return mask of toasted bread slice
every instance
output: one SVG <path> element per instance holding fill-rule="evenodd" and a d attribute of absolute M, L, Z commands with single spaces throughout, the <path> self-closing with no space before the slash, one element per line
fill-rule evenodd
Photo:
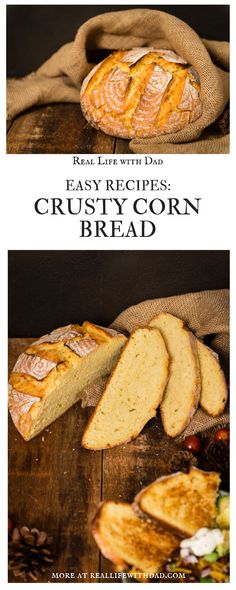
<path fill-rule="evenodd" d="M 82 446 L 94 450 L 103 449 L 121 444 L 137 437 L 147 422 L 156 415 L 156 410 L 162 399 L 168 376 L 168 369 L 169 359 L 163 338 L 158 330 L 154 328 L 146 327 L 135 330 L 130 337 L 108 382 L 91 419 L 85 431 L 82 441 Z"/>
<path fill-rule="evenodd" d="M 145 520 L 139 518 L 133 511 L 131 506 L 127 503 L 107 501 L 101 504 L 95 516 L 92 526 L 92 531 L 95 539 L 103 555 L 121 569 L 125 569 L 129 566 L 133 566 L 133 571 L 138 570 L 145 573 L 158 572 L 162 566 L 175 549 L 177 549 L 180 543 L 180 538 L 166 531 L 158 530 L 155 525 Z"/>
<path fill-rule="evenodd" d="M 217 354 L 197 339 L 197 345 L 200 364 L 201 382 L 201 387 L 200 404 L 203 410 L 212 416 L 218 416 L 223 412 L 228 398 L 228 390 L 224 374 L 220 366 Z"/>
<path fill-rule="evenodd" d="M 188 474 L 179 472 L 169 476 L 162 477 L 154 482 L 139 493 L 135 499 L 134 507 L 141 511 L 147 516 L 152 517 L 156 521 L 158 526 L 163 527 L 178 535 L 185 537 L 194 535 L 198 529 L 203 527 L 212 528 L 216 517 L 216 505 L 217 493 L 220 482 L 220 475 L 214 472 L 206 472 L 193 467 Z"/>
<path fill-rule="evenodd" d="M 199 363 L 196 340 L 192 333 L 185 328 L 183 321 L 168 313 L 163 312 L 156 317 L 150 322 L 150 326 L 159 329 L 164 339 L 170 359 L 170 374 L 160 409 L 163 426 L 165 431 L 169 436 L 174 437 L 180 435 L 189 423 L 197 408 L 200 396 L 201 385 Z"/>

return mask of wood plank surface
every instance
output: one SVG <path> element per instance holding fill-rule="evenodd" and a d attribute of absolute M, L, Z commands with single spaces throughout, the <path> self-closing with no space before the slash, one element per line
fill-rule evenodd
<path fill-rule="evenodd" d="M 81 109 L 79 104 L 61 103 L 51 105 L 35 107 L 17 116 L 9 128 L 7 138 L 7 153 L 12 154 L 25 153 L 40 154 L 75 154 L 86 153 L 90 154 L 105 153 L 115 153 L 117 143 L 117 153 L 124 153 L 128 152 L 128 141 L 123 140 L 119 140 L 93 128 L 88 124 L 82 114 Z"/>
<path fill-rule="evenodd" d="M 101 500 L 132 501 L 139 491 L 158 477 L 172 471 L 170 465 L 173 458 L 178 456 L 179 450 L 174 441 L 165 435 L 159 417 L 152 419 L 136 439 L 127 444 L 103 451 L 92 452 L 81 447 L 81 438 L 93 408 L 83 408 L 78 403 L 30 442 L 25 442 L 18 432 L 9 415 L 9 513 L 15 525 L 23 525 L 34 526 L 53 535 L 55 542 L 55 561 L 40 581 L 57 582 L 83 582 L 120 583 L 118 578 L 94 578 L 94 573 L 109 574 L 114 571 L 112 564 L 100 554 L 91 533 L 91 521 Z M 9 371 L 11 371 L 19 354 L 25 350 L 36 338 L 11 338 L 9 342 Z M 86 578 L 59 579 L 51 577 L 53 572 L 75 573 L 76 577 L 83 572 L 88 573 Z M 199 461 L 199 468 L 209 468 Z M 19 580 L 10 575 L 10 582 Z M 178 466 L 173 467 L 175 471 L 182 467 Z"/>
<path fill-rule="evenodd" d="M 56 555 L 54 564 L 47 569 L 46 579 L 41 581 L 60 582 L 78 582 L 77 579 L 51 579 L 52 572 L 99 572 L 99 552 L 90 532 L 90 522 L 101 499 L 101 479 L 102 453 L 89 453 L 80 447 L 81 437 L 92 409 L 81 409 L 79 402 L 41 434 L 29 442 L 24 441 L 9 417 L 9 512 L 15 524 L 33 526 L 45 530 L 54 537 Z M 34 339 L 10 339 L 9 346 L 9 370 L 11 370 L 17 357 Z M 20 581 L 11 575 L 9 582 Z M 78 580 L 93 583 L 93 579 Z"/>
<path fill-rule="evenodd" d="M 129 147 L 129 142 L 130 140 L 118 138 L 116 138 L 115 147 L 115 153 L 118 154 L 132 154 L 134 155 L 130 148 Z"/>
<path fill-rule="evenodd" d="M 101 556 L 92 537 L 90 524 L 100 501 L 109 499 L 131 502 L 138 491 L 157 477 L 166 472 L 166 454 L 173 443 L 164 435 L 159 419 L 150 421 L 138 438 L 128 444 L 104 451 L 93 452 L 81 448 L 80 441 L 92 408 L 81 409 L 79 402 L 33 440 L 25 442 L 14 426 L 9 416 L 9 512 L 15 524 L 34 526 L 45 530 L 54 537 L 56 554 L 55 563 L 47 569 L 46 579 L 52 582 L 96 582 L 95 578 L 79 579 L 51 579 L 52 572 L 86 572 L 90 574 L 96 572 L 109 573 L 113 571 L 112 564 Z M 36 338 L 11 338 L 9 342 L 9 371 L 11 371 L 19 354 L 21 354 Z M 105 583 L 111 580 L 102 578 L 96 581 Z M 112 583 L 119 583 L 119 579 L 112 578 Z M 16 581 L 11 575 L 10 581 Z"/>

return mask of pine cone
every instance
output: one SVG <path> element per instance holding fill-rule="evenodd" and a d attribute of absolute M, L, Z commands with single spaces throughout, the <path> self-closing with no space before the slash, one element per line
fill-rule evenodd
<path fill-rule="evenodd" d="M 173 473 L 179 471 L 181 471 L 187 473 L 189 472 L 190 467 L 195 466 L 197 466 L 198 462 L 197 458 L 190 452 L 189 451 L 179 450 L 170 458 L 169 463 L 169 473 Z"/>
<path fill-rule="evenodd" d="M 20 528 L 14 528 L 10 537 L 8 545 L 8 569 L 13 572 L 14 576 L 22 578 L 23 581 L 27 582 L 29 577 L 32 581 L 37 581 L 39 575 L 45 572 L 45 566 L 50 563 L 53 563 L 52 552 L 52 548 L 51 548 L 53 541 L 52 537 L 48 537 L 47 533 L 34 528 L 29 528 L 24 526 Z"/>
<path fill-rule="evenodd" d="M 229 446 L 227 442 L 223 441 L 210 441 L 207 446 L 205 451 L 205 455 L 210 467 L 220 473 L 221 477 L 221 486 L 224 490 L 229 491 Z"/>

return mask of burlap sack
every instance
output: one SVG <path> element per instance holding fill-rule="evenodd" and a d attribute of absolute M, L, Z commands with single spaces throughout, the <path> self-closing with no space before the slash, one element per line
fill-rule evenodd
<path fill-rule="evenodd" d="M 31 106 L 57 102 L 79 102 L 79 89 L 84 78 L 93 66 L 87 59 L 87 49 L 105 49 L 109 50 L 128 49 L 139 46 L 153 46 L 157 48 L 173 49 L 195 67 L 200 77 L 203 112 L 200 118 L 179 132 L 162 136 L 155 139 L 137 139 L 130 142 L 130 149 L 136 153 L 228 153 L 228 137 L 217 137 L 210 133 L 205 137 L 203 133 L 218 117 L 224 110 L 229 98 L 229 75 L 227 71 L 229 64 L 229 44 L 225 42 L 208 41 L 200 38 L 188 25 L 179 19 L 162 11 L 143 9 L 135 9 L 98 15 L 84 23 L 78 31 L 74 41 L 65 45 L 58 51 L 35 72 L 22 79 L 10 79 L 8 83 L 8 121 Z"/>
<path fill-rule="evenodd" d="M 137 327 L 147 325 L 154 316 L 163 311 L 171 313 L 182 319 L 186 324 L 195 334 L 200 339 L 207 339 L 207 344 L 211 346 L 219 355 L 221 364 L 228 379 L 229 351 L 229 294 L 228 290 L 212 290 L 169 297 L 144 301 L 123 311 L 115 320 L 112 324 L 111 327 L 128 335 Z M 209 429 L 216 425 L 226 425 L 229 421 L 229 413 L 228 408 L 221 416 L 214 418 L 209 416 L 199 408 L 195 414 L 190 424 L 184 432 L 179 438 L 180 441 L 185 436 Z M 104 379 L 84 390 L 82 406 L 95 406 L 107 381 Z"/>

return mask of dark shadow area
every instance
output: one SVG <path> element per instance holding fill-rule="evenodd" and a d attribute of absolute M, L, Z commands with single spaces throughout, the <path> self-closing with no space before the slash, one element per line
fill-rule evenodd
<path fill-rule="evenodd" d="M 229 251 L 9 251 L 9 337 L 30 337 L 46 333 L 54 328 L 71 323 L 80 323 L 87 319 L 105 326 L 112 322 L 119 313 L 127 307 L 143 300 L 211 289 L 229 288 Z"/>
<path fill-rule="evenodd" d="M 161 5 L 151 6 L 145 4 L 141 6 L 119 5 L 114 6 L 94 5 L 87 6 L 57 5 L 8 5 L 7 10 L 7 48 L 8 62 L 7 73 L 8 77 L 16 77 L 23 76 L 36 69 L 57 50 L 60 46 L 73 40 L 79 27 L 87 20 L 98 14 L 107 12 L 140 8 L 147 8 L 164 11 L 174 15 L 188 23 L 201 37 L 211 39 L 227 41 L 229 37 L 229 5 L 171 5 L 165 6 Z"/>

